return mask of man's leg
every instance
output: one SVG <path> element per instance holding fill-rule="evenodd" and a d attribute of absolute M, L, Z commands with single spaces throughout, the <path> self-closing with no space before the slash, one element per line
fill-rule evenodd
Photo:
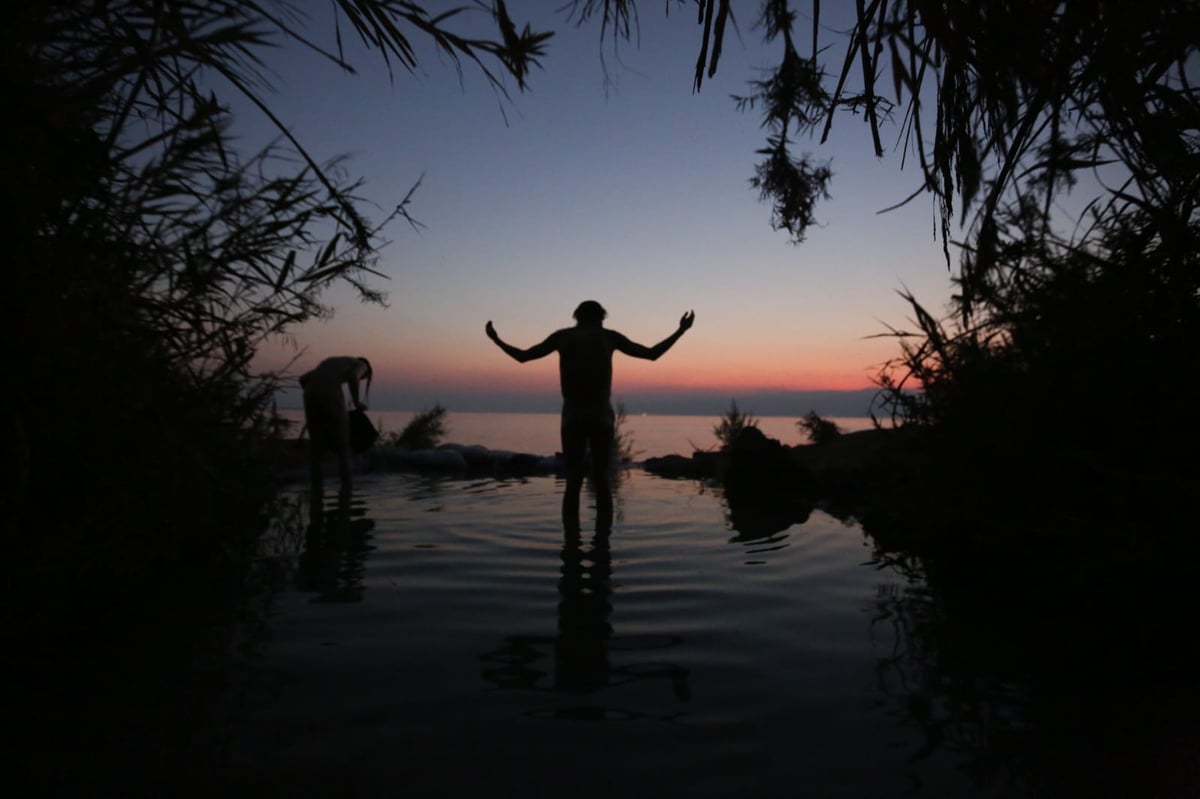
<path fill-rule="evenodd" d="M 615 434 L 615 420 L 610 419 L 607 423 L 602 423 L 592 430 L 588 436 L 591 453 L 592 472 L 591 476 L 596 498 L 597 513 L 596 532 L 604 535 L 611 531 L 613 520 L 613 502 L 611 486 L 611 460 Z"/>
<path fill-rule="evenodd" d="M 566 484 L 562 504 L 562 522 L 565 533 L 576 534 L 580 531 L 579 505 L 584 473 L 584 458 L 586 446 L 586 437 L 576 422 L 563 414 L 560 431 L 563 453 L 566 464 Z"/>
<path fill-rule="evenodd" d="M 322 460 L 327 443 L 324 421 L 317 400 L 306 392 L 303 397 L 304 405 L 305 424 L 308 431 L 309 441 L 310 489 L 310 509 L 313 514 L 319 514 L 323 508 L 323 485 Z"/>

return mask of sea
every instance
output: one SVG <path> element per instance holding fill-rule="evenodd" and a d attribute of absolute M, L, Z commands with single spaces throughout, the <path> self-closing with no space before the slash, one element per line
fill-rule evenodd
<path fill-rule="evenodd" d="M 547 413 L 501 413 L 448 411 L 445 417 L 447 431 L 442 443 L 483 446 L 491 449 L 550 456 L 561 449 L 559 434 L 559 415 Z M 635 414 L 624 417 L 620 430 L 627 436 L 636 460 L 673 454 L 690 455 L 695 451 L 716 449 L 720 444 L 713 430 L 721 421 L 720 417 L 697 415 L 668 415 Z M 809 443 L 807 435 L 797 424 L 799 417 L 755 416 L 754 421 L 764 434 L 789 445 Z M 413 411 L 370 411 L 366 413 L 383 435 L 400 432 L 417 413 Z M 870 417 L 826 417 L 846 432 L 869 429 L 875 425 Z M 292 422 L 289 435 L 298 436 L 303 426 L 303 412 L 295 409 L 279 410 L 280 416 Z"/>
<path fill-rule="evenodd" d="M 313 497 L 302 484 L 284 489 L 259 547 L 261 594 L 226 668 L 223 734 L 213 768 L 215 795 L 313 797 L 712 797 L 996 797 L 1200 797 L 1199 695 L 1193 669 L 1171 679 L 1152 678 L 1130 665 L 1139 653 L 1130 630 L 1109 617 L 1013 621 L 1005 611 L 1019 590 L 978 597 L 966 583 L 934 590 L 935 562 L 882 549 L 862 521 L 830 507 L 793 508 L 770 524 L 747 525 L 716 482 L 658 477 L 635 466 L 617 473 L 614 528 L 605 535 L 588 530 L 595 497 L 584 495 L 584 533 L 568 534 L 559 527 L 562 478 L 362 472 L 349 495 L 338 495 L 331 476 L 324 493 Z M 542 414 L 451 414 L 449 441 L 539 454 L 557 449 L 557 416 Z M 716 418 L 634 415 L 625 422 L 637 448 L 651 456 L 711 448 Z M 763 418 L 759 427 L 787 444 L 804 441 L 794 419 Z M 399 430 L 412 414 L 372 413 L 384 431 Z M 1059 645 L 1081 628 L 1100 630 L 1086 647 Z M 847 431 L 871 425 L 868 419 L 836 419 Z"/>

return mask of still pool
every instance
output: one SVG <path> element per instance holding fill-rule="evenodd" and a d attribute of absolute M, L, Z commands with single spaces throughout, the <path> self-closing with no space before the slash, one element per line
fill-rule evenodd
<path fill-rule="evenodd" d="M 942 640 L 946 627 L 917 570 L 885 561 L 859 526 L 814 509 L 803 522 L 750 537 L 733 528 L 721 490 L 696 481 L 671 481 L 631 469 L 619 482 L 616 525 L 608 536 L 565 537 L 557 523 L 562 484 L 554 478 L 462 480 L 391 474 L 365 474 L 341 508 L 332 500 L 317 524 L 301 495 L 283 509 L 264 545 L 263 558 L 284 576 L 242 658 L 237 719 L 231 726 L 223 764 L 230 789 L 253 795 L 323 796 L 716 797 L 734 796 L 925 797 L 1058 795 L 1030 784 L 1060 785 L 1063 768 L 1040 760 L 1034 685 L 1016 669 L 992 668 Z M 1070 746 L 1063 757 L 1090 757 L 1093 748 Z"/>

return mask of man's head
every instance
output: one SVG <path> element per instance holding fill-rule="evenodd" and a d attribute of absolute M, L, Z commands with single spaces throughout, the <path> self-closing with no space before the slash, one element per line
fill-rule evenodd
<path fill-rule="evenodd" d="M 581 303 L 575 310 L 573 315 L 578 324 L 589 325 L 601 325 L 606 316 L 606 310 L 596 301 L 592 300 L 588 300 Z"/>

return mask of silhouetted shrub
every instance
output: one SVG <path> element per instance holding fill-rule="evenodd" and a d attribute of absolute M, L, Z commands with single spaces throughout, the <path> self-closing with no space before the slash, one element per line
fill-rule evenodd
<path fill-rule="evenodd" d="M 796 423 L 798 428 L 806 433 L 811 443 L 819 446 L 827 443 L 841 435 L 842 431 L 834 422 L 821 418 L 813 409 Z"/>
<path fill-rule="evenodd" d="M 448 432 L 448 426 L 446 422 L 447 409 L 439 404 L 435 404 L 433 408 L 421 411 L 414 416 L 400 433 L 389 436 L 387 441 L 389 445 L 411 450 L 431 449 L 437 446 Z"/>
<path fill-rule="evenodd" d="M 615 426 L 615 431 L 613 447 L 614 451 L 612 461 L 614 466 L 624 463 L 631 463 L 640 452 L 634 449 L 634 441 L 632 435 L 628 430 L 624 429 L 624 425 L 627 419 L 627 414 L 623 403 L 618 403 L 616 407 Z"/>
<path fill-rule="evenodd" d="M 744 413 L 740 411 L 735 400 L 731 400 L 731 407 L 722 417 L 720 422 L 712 429 L 720 444 L 721 451 L 729 451 L 738 439 L 744 429 L 749 428 L 757 428 L 759 422 L 748 412 Z"/>

